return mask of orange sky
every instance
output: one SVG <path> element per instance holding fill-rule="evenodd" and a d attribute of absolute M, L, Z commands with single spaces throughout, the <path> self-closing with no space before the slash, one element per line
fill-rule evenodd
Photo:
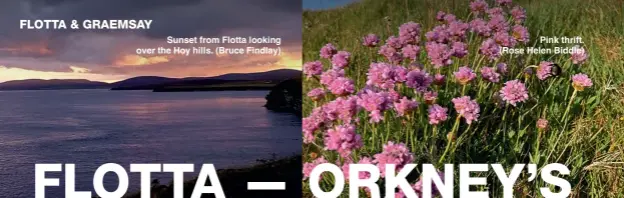
<path fill-rule="evenodd" d="M 301 70 L 301 47 L 296 44 L 288 46 L 281 46 L 284 52 L 280 56 L 266 55 L 228 55 L 224 56 L 208 55 L 155 55 L 149 56 L 136 54 L 136 48 L 149 46 L 154 47 L 163 46 L 162 41 L 149 40 L 132 43 L 123 43 L 110 47 L 109 51 L 112 51 L 103 64 L 91 61 L 87 58 L 83 61 L 66 61 L 56 57 L 68 52 L 57 52 L 50 50 L 45 42 L 28 43 L 21 46 L 12 46 L 0 48 L 0 52 L 8 52 L 14 57 L 6 58 L 0 57 L 0 82 L 12 80 L 35 79 L 85 79 L 106 82 L 114 82 L 132 77 L 149 75 L 173 77 L 206 76 L 214 76 L 229 73 L 242 73 L 259 72 L 284 68 Z"/>
<path fill-rule="evenodd" d="M 189 77 L 204 77 L 232 73 L 256 72 L 287 68 L 301 70 L 302 38 L 301 1 L 286 1 L 282 0 L 270 1 L 246 0 L 211 1 L 134 0 L 130 1 L 109 1 L 93 0 L 63 1 L 0 1 L 0 42 L 0 82 L 24 79 L 58 79 L 77 78 L 110 82 L 138 76 Z M 148 29 L 44 29 L 21 29 L 18 23 L 22 20 L 35 20 L 46 19 L 64 20 L 68 25 L 73 20 L 81 21 L 97 19 L 124 20 L 149 20 L 153 21 Z M 142 55 L 137 53 L 137 49 L 151 48 L 196 47 L 205 47 L 213 50 L 217 47 L 232 47 L 242 48 L 249 47 L 281 47 L 281 56 L 263 55 L 230 55 L 226 56 L 206 55 L 177 56 L 161 54 Z M 207 38 L 216 38 L 221 41 L 223 36 L 236 37 L 263 37 L 280 38 L 280 45 L 274 44 L 167 44 L 167 37 L 182 38 L 202 37 Z"/>

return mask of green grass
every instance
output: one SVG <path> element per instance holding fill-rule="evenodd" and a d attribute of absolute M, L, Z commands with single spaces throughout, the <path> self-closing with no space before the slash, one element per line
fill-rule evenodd
<path fill-rule="evenodd" d="M 449 163 L 500 163 L 509 167 L 517 163 L 533 163 L 543 166 L 550 163 L 563 163 L 569 167 L 571 174 L 565 177 L 572 185 L 572 197 L 624 197 L 624 122 L 624 9 L 624 3 L 620 0 L 572 0 L 566 1 L 544 0 L 518 0 L 513 2 L 526 8 L 528 17 L 525 23 L 531 33 L 531 40 L 528 46 L 545 47 L 564 46 L 564 44 L 544 44 L 537 41 L 538 36 L 581 36 L 590 55 L 587 63 L 580 66 L 572 65 L 568 55 L 545 55 L 503 56 L 499 62 L 506 62 L 515 75 L 528 65 L 536 65 L 541 61 L 552 61 L 562 66 L 564 71 L 560 77 L 541 82 L 534 77 L 525 79 L 532 99 L 516 107 L 496 108 L 490 97 L 502 87 L 502 83 L 486 85 L 477 81 L 467 88 L 466 94 L 477 99 L 481 107 L 481 116 L 478 123 L 469 126 L 462 121 L 457 130 L 459 134 L 457 148 L 443 161 Z M 305 11 L 303 15 L 303 62 L 318 60 L 320 48 L 327 43 L 332 43 L 340 50 L 348 51 L 352 54 L 351 63 L 345 73 L 354 80 L 358 89 L 363 87 L 366 81 L 366 73 L 371 61 L 382 61 L 381 57 L 376 54 L 377 49 L 370 49 L 361 45 L 361 38 L 370 32 L 379 35 L 382 40 L 398 33 L 398 26 L 409 21 L 420 23 L 423 27 L 422 35 L 436 25 L 435 14 L 440 10 L 452 13 L 465 21 L 469 13 L 468 1 L 412 0 L 365 0 L 340 8 L 322 11 Z M 427 124 L 426 106 L 422 103 L 411 121 L 396 117 L 390 111 L 384 121 L 376 125 L 367 124 L 367 115 L 361 111 L 358 132 L 363 136 L 366 145 L 353 156 L 371 156 L 380 151 L 387 135 L 389 140 L 407 143 L 416 158 L 415 163 L 434 163 L 439 160 L 447 144 L 445 135 L 452 130 L 456 114 L 449 100 L 461 95 L 461 88 L 451 81 L 448 87 L 437 87 L 440 95 L 438 103 L 450 109 L 449 121 L 438 127 L 438 136 L 432 137 L 432 126 Z M 539 180 L 527 183 L 527 175 L 522 175 L 514 189 L 516 197 L 540 197 L 539 188 L 547 185 Z M 570 103 L 570 98 L 573 92 L 569 82 L 570 76 L 580 72 L 588 74 L 594 83 L 592 87 L 581 92 Z M 471 43 L 470 55 L 462 60 L 455 60 L 456 64 L 441 71 L 448 76 L 460 65 L 471 64 L 477 59 L 476 45 Z M 492 171 L 487 173 L 490 193 L 493 197 L 502 197 L 502 188 Z M 314 144 L 304 145 L 304 157 L 308 153 L 317 153 L 333 161 L 338 159 L 335 153 L 324 151 Z M 538 118 L 547 118 L 551 127 L 540 135 L 534 124 Z M 306 98 L 303 103 L 304 116 L 308 115 L 317 104 Z M 314 79 L 304 80 L 304 93 L 321 85 Z M 433 73 L 422 46 L 420 61 Z M 326 182 L 323 187 L 331 190 L 332 182 Z M 412 92 L 403 90 L 402 95 L 415 96 Z M 503 81 L 514 79 L 516 75 L 503 77 Z M 317 144 L 322 146 L 321 133 L 317 137 Z M 564 117 L 568 104 L 571 104 L 569 113 Z M 373 130 L 383 135 L 371 135 Z M 322 104 L 334 98 L 330 96 Z M 324 60 L 326 69 L 330 65 Z M 416 169 L 416 177 L 421 173 Z"/>

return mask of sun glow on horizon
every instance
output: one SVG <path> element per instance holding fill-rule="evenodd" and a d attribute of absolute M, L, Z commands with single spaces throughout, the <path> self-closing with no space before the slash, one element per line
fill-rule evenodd
<path fill-rule="evenodd" d="M 280 59 L 276 64 L 276 65 L 289 69 L 302 70 L 302 60 L 301 56 L 294 56 L 289 53 L 283 53 L 280 58 Z"/>
<path fill-rule="evenodd" d="M 57 79 L 85 79 L 95 81 L 105 82 L 110 83 L 120 81 L 129 77 L 125 75 L 120 75 L 88 73 L 89 69 L 72 66 L 69 68 L 73 71 L 69 72 L 41 71 L 24 69 L 20 68 L 12 67 L 0 66 L 0 82 L 3 82 L 15 80 L 40 79 L 46 80 Z"/>
<path fill-rule="evenodd" d="M 114 64 L 118 67 L 131 66 L 143 66 L 161 63 L 165 63 L 170 61 L 170 58 L 166 56 L 158 56 L 146 57 L 138 55 L 125 55 L 120 58 L 120 59 L 116 60 Z"/>

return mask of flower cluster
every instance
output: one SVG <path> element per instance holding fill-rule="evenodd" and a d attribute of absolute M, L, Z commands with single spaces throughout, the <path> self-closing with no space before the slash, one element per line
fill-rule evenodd
<path fill-rule="evenodd" d="M 333 129 L 328 130 L 324 141 L 325 143 L 325 149 L 330 150 L 334 150 L 338 152 L 342 157 L 348 157 L 351 153 L 352 150 L 360 148 L 363 144 L 360 135 L 356 133 L 354 124 L 349 124 L 347 125 L 343 125 L 337 126 Z"/>
<path fill-rule="evenodd" d="M 588 55 L 584 48 L 577 46 L 572 47 L 578 50 L 573 51 L 570 58 L 572 60 L 573 64 L 583 64 L 588 57 Z"/>
<path fill-rule="evenodd" d="M 330 42 L 321 47 L 319 60 L 307 61 L 303 66 L 303 73 L 307 76 L 306 81 L 315 86 L 307 90 L 306 97 L 313 103 L 310 111 L 302 120 L 303 143 L 317 149 L 321 154 L 305 161 L 303 172 L 305 179 L 309 178 L 311 170 L 320 163 L 334 163 L 342 167 L 346 179 L 350 163 L 373 164 L 379 168 L 382 176 L 387 172 L 385 164 L 395 164 L 397 171 L 415 160 L 417 152 L 427 151 L 426 156 L 441 156 L 442 163 L 449 149 L 453 159 L 455 149 L 465 130 L 472 134 L 479 131 L 498 124 L 486 124 L 505 116 L 512 117 L 533 113 L 533 107 L 542 112 L 542 101 L 545 87 L 560 81 L 547 79 L 557 76 L 568 79 L 567 75 L 560 75 L 561 69 L 555 62 L 541 61 L 535 66 L 519 57 L 509 58 L 500 54 L 500 48 L 527 44 L 530 40 L 529 31 L 523 24 L 527 18 L 525 10 L 519 6 L 512 7 L 511 0 L 496 0 L 496 5 L 490 5 L 484 0 L 473 0 L 470 5 L 472 20 L 466 23 L 451 13 L 438 12 L 436 25 L 424 33 L 420 24 L 413 22 L 403 23 L 398 29 L 398 34 L 380 39 L 375 33 L 361 37 L 361 43 L 367 52 L 375 52 L 379 55 L 367 54 L 366 60 L 374 60 L 363 64 L 361 55 L 340 49 Z M 571 76 L 571 85 L 575 91 L 572 96 L 594 85 L 588 75 L 581 73 Z M 540 116 L 525 116 L 520 121 L 529 119 L 533 129 L 542 132 L 549 128 L 548 118 Z M 588 53 L 582 50 L 571 54 L 568 60 L 577 66 L 587 62 Z M 437 132 L 448 132 L 446 149 L 437 148 L 442 140 Z M 422 179 L 412 185 L 417 194 L 422 195 Z M 431 141 L 426 147 L 435 147 L 431 149 L 419 149 L 420 140 Z M 395 196 L 404 198 L 404 192 L 398 191 Z M 366 173 L 360 173 L 359 178 L 371 177 Z M 359 73 L 365 71 L 366 75 Z"/>
<path fill-rule="evenodd" d="M 464 67 L 460 67 L 458 71 L 453 73 L 456 79 L 460 84 L 465 85 L 467 84 L 475 78 L 476 76 L 472 69 L 471 69 L 467 66 L 462 66 Z"/>
<path fill-rule="evenodd" d="M 463 96 L 456 98 L 452 99 L 452 103 L 454 104 L 454 107 L 459 114 L 459 115 L 465 119 L 466 123 L 471 124 L 479 118 L 480 109 L 479 104 L 475 101 L 477 100 L 473 100 L 468 96 Z"/>
<path fill-rule="evenodd" d="M 414 159 L 413 155 L 406 146 L 405 144 L 401 143 L 388 142 L 388 143 L 384 145 L 381 153 L 375 154 L 373 162 L 377 165 L 381 173 L 381 177 L 385 177 L 386 168 L 386 164 L 391 164 L 395 165 L 396 172 L 400 171 L 406 164 L 411 163 Z"/>
<path fill-rule="evenodd" d="M 496 83 L 499 82 L 500 78 L 500 74 L 496 72 L 496 69 L 491 67 L 483 67 L 481 70 L 481 72 L 482 78 L 490 82 Z"/>
<path fill-rule="evenodd" d="M 517 103 L 526 101 L 529 97 L 528 92 L 524 84 L 518 80 L 513 80 L 505 83 L 505 85 L 500 92 L 502 99 L 508 103 L 514 106 L 516 106 Z"/>
<path fill-rule="evenodd" d="M 585 88 L 590 87 L 593 85 L 592 80 L 585 74 L 576 74 L 572 76 L 572 83 L 574 88 L 579 91 L 583 91 Z"/>
<path fill-rule="evenodd" d="M 376 47 L 379 42 L 379 37 L 377 35 L 373 34 L 369 34 L 363 38 L 363 45 L 369 47 Z"/>
<path fill-rule="evenodd" d="M 552 70 L 553 66 L 554 63 L 546 61 L 542 61 L 537 68 L 537 70 L 536 74 L 539 80 L 544 80 L 552 76 L 553 76 Z"/>

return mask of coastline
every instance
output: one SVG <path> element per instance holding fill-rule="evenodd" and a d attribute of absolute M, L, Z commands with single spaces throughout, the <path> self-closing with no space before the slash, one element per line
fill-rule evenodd
<path fill-rule="evenodd" d="M 228 197 L 242 198 L 251 197 L 298 197 L 302 196 L 302 174 L 290 174 L 293 173 L 300 173 L 302 169 L 302 156 L 298 154 L 288 157 L 284 157 L 277 159 L 257 160 L 259 163 L 240 168 L 226 168 L 217 170 L 217 174 L 225 195 Z M 296 78 L 283 81 L 274 86 L 257 88 L 256 90 L 271 90 L 266 97 L 267 102 L 264 107 L 271 111 L 285 113 L 291 113 L 301 119 L 301 79 Z M 247 190 L 247 182 L 286 182 L 286 190 L 282 191 L 251 191 Z M 160 184 L 158 180 L 152 180 L 151 196 L 161 198 L 173 198 L 173 181 L 168 184 Z M 184 181 L 184 197 L 190 196 L 197 181 L 197 177 Z M 223 88 L 215 87 L 202 89 L 200 91 L 232 91 L 232 87 Z M 125 194 L 124 198 L 140 198 L 142 192 L 133 192 Z M 154 92 L 174 92 L 175 89 L 163 90 L 157 91 L 155 88 Z M 216 197 L 211 194 L 205 194 L 201 197 Z M 189 89 L 181 89 L 180 92 L 184 92 L 189 91 Z M 251 90 L 244 87 L 238 87 L 242 90 Z M 205 185 L 211 185 L 208 180 Z"/>

